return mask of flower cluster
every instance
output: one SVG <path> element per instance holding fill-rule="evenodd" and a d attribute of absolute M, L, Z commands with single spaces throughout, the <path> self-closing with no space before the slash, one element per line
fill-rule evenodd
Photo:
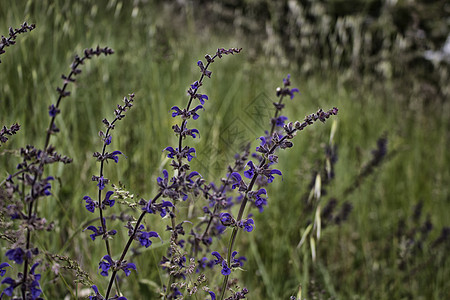
<path fill-rule="evenodd" d="M 177 145 L 167 146 L 162 150 L 169 159 L 171 168 L 165 168 L 156 180 L 155 195 L 148 200 L 141 198 L 138 202 L 124 203 L 116 187 L 112 184 L 105 171 L 108 162 L 123 163 L 124 153 L 116 148 L 112 133 L 118 121 L 123 119 L 133 105 L 135 94 L 130 94 L 114 111 L 114 120 L 102 120 L 106 129 L 99 132 L 102 150 L 92 154 L 99 165 L 99 173 L 92 176 L 96 197 L 86 195 L 80 200 L 88 212 L 98 214 L 97 224 L 88 226 L 82 231 L 89 231 L 89 237 L 93 242 L 101 240 L 106 249 L 98 264 L 98 274 L 110 281 L 103 295 L 91 280 L 88 285 L 93 289 L 89 300 L 126 300 L 119 288 L 119 276 L 130 276 L 132 270 L 137 271 L 137 266 L 126 258 L 131 247 L 149 247 L 155 243 L 155 238 L 164 239 L 155 231 L 150 231 L 146 218 L 163 218 L 169 222 L 166 228 L 170 235 L 167 253 L 161 260 L 160 265 L 167 273 L 167 283 L 160 289 L 163 299 L 178 299 L 187 295 L 191 296 L 202 290 L 213 300 L 217 298 L 214 290 L 205 285 L 206 277 L 204 273 L 218 265 L 223 276 L 222 288 L 213 288 L 220 291 L 220 299 L 245 299 L 249 289 L 236 287 L 229 298 L 224 298 L 230 287 L 229 276 L 242 268 L 247 258 L 238 255 L 235 246 L 238 231 L 251 234 L 256 227 L 252 212 L 246 213 L 248 203 L 263 213 L 269 203 L 266 186 L 274 182 L 276 178 L 283 179 L 281 171 L 274 167 L 278 160 L 275 151 L 293 147 L 292 140 L 297 132 L 319 120 L 323 122 L 338 112 L 337 108 L 318 112 L 305 117 L 303 122 L 289 122 L 287 117 L 280 114 L 284 106 L 282 99 L 287 95 L 291 100 L 299 90 L 291 87 L 290 74 L 283 81 L 283 88 L 277 88 L 278 102 L 274 104 L 276 110 L 270 124 L 272 128 L 259 138 L 260 142 L 254 153 L 250 155 L 250 143 L 235 157 L 234 166 L 230 165 L 220 183 L 207 182 L 200 173 L 191 169 L 191 163 L 198 154 L 195 148 L 184 143 L 200 137 L 200 131 L 192 126 L 191 122 L 197 121 L 206 110 L 205 105 L 211 99 L 200 91 L 205 79 L 212 77 L 211 64 L 226 55 L 241 53 L 241 48 L 219 48 L 213 56 L 207 54 L 204 60 L 198 60 L 199 79 L 190 84 L 187 90 L 188 101 L 185 107 L 173 106 L 170 111 L 171 116 L 180 122 L 172 127 L 178 141 Z M 1 295 L 13 297 L 19 293 L 14 289 L 21 286 L 23 299 L 40 299 L 42 292 L 40 283 L 41 275 L 36 273 L 38 249 L 32 247 L 30 230 L 52 230 L 52 224 L 37 216 L 37 199 L 51 196 L 55 177 L 44 175 L 44 165 L 56 162 L 70 163 L 71 159 L 57 153 L 49 143 L 51 135 L 59 131 L 55 124 L 55 117 L 61 113 L 60 100 L 69 96 L 68 84 L 75 82 L 75 76 L 81 73 L 80 64 L 94 56 L 113 54 L 112 49 L 98 47 L 84 50 L 83 57 L 76 56 L 69 75 L 63 75 L 63 86 L 57 88 L 58 100 L 47 108 L 50 120 L 44 148 L 39 150 L 30 145 L 20 150 L 22 162 L 17 165 L 17 172 L 8 176 L 0 185 L 5 185 L 7 192 L 0 196 L 12 202 L 5 208 L 12 220 L 23 221 L 16 234 L 27 238 L 10 239 L 14 242 L 4 255 L 17 265 L 24 265 L 23 271 L 17 274 L 17 280 L 7 276 L 0 282 L 6 286 Z M 119 255 L 113 255 L 110 240 L 119 236 L 118 231 L 107 225 L 118 221 L 127 222 L 124 226 L 128 232 L 128 239 Z M 201 210 L 192 209 L 192 215 L 187 219 L 179 217 L 180 207 L 188 205 L 201 196 L 207 201 Z M 111 212 L 126 203 L 132 208 L 139 207 L 140 216 L 136 218 L 122 211 L 119 217 Z M 19 125 L 15 124 L 9 128 L 4 127 L 0 133 L 0 143 L 6 142 L 6 135 L 12 135 L 19 130 Z M 0 277 L 4 276 L 12 269 L 10 263 L 0 263 Z M 219 244 L 229 245 L 223 256 L 217 251 L 211 251 Z M 20 31 L 10 33 L 11 37 L 31 29 L 24 25 Z M 190 221 L 196 219 L 200 220 L 196 225 Z M 225 244 L 228 232 L 229 242 Z M 199 277 L 193 279 L 195 272 Z"/>
<path fill-rule="evenodd" d="M 51 231 L 54 227 L 54 223 L 38 216 L 39 206 L 40 201 L 52 195 L 52 182 L 56 180 L 54 176 L 46 175 L 47 165 L 59 162 L 66 164 L 73 160 L 56 152 L 54 146 L 50 145 L 50 137 L 59 131 L 55 124 L 55 118 L 61 111 L 59 105 L 62 98 L 71 95 L 67 88 L 69 83 L 75 82 L 75 76 L 81 73 L 80 65 L 87 59 L 103 54 L 108 55 L 113 53 L 112 49 L 98 47 L 94 49 L 85 49 L 83 57 L 76 56 L 69 75 L 61 75 L 64 82 L 62 87 L 57 87 L 58 98 L 57 102 L 49 107 L 50 122 L 45 135 L 45 140 L 43 148 L 39 149 L 31 145 L 21 148 L 18 152 L 22 160 L 16 167 L 16 172 L 8 175 L 0 184 L 0 191 L 2 215 L 4 211 L 12 219 L 5 228 L 4 238 L 12 242 L 5 254 L 10 260 L 23 267 L 22 271 L 17 273 L 17 278 L 7 277 L 1 283 L 10 285 L 2 291 L 2 295 L 14 297 L 14 288 L 20 287 L 23 299 L 40 299 L 41 292 L 39 281 L 41 276 L 35 272 L 38 265 L 37 257 L 41 253 L 33 244 L 31 231 Z M 0 44 L 0 54 L 5 52 L 3 48 L 12 45 L 17 35 L 34 29 L 34 25 L 24 23 L 21 28 L 14 30 L 10 27 L 9 38 L 2 37 Z M 15 134 L 21 127 L 17 124 L 13 124 L 10 128 L 4 127 L 0 133 L 0 144 L 7 141 L 6 136 Z M 106 230 L 95 228 L 94 235 L 105 235 Z M 96 204 L 87 202 L 87 209 L 94 209 Z M 0 274 L 4 275 L 6 266 L 3 262 Z M 111 201 L 107 199 L 104 205 L 112 205 Z"/>
<path fill-rule="evenodd" d="M 0 300 L 4 295 L 12 297 L 14 289 L 20 285 L 22 285 L 22 290 L 27 292 L 24 294 L 27 298 L 25 299 L 38 300 L 44 300 L 40 296 L 42 292 L 39 281 L 41 278 L 41 274 L 36 274 L 35 272 L 37 267 L 40 263 L 35 263 L 31 268 L 28 275 L 27 279 L 24 281 L 20 280 L 20 277 L 17 281 L 10 277 L 5 277 L 1 282 L 1 284 L 5 284 L 10 285 L 4 289 L 0 295 Z M 3 268 L 10 265 L 6 263 L 2 263 L 0 266 L 0 274 L 2 278 L 5 274 L 5 270 L 1 268 Z"/>
<path fill-rule="evenodd" d="M 32 30 L 35 29 L 35 24 L 28 25 L 28 24 L 29 23 L 25 22 L 21 25 L 21 27 L 17 29 L 13 29 L 11 26 L 9 29 L 9 36 L 7 39 L 6 37 L 2 35 L 1 37 L 0 44 L 0 55 L 5 53 L 4 47 L 5 48 L 15 44 L 15 38 L 16 40 L 18 34 L 24 33 Z M 1 59 L 0 62 L 1 64 Z"/>
<path fill-rule="evenodd" d="M 5 125 L 0 131 L 0 145 L 7 142 L 8 138 L 5 136 L 8 135 L 10 136 L 16 134 L 19 130 L 20 129 L 20 125 L 16 123 L 7 128 Z"/>

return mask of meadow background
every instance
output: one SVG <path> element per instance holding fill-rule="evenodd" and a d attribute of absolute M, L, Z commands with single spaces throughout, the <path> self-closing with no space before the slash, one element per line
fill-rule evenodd
<path fill-rule="evenodd" d="M 114 146 L 128 157 L 117 165 L 105 167 L 108 177 L 115 183 L 121 182 L 135 197 L 148 199 L 155 194 L 156 178 L 169 163 L 162 151 L 167 146 L 176 144 L 170 107 L 184 105 L 189 84 L 198 79 L 197 61 L 220 48 L 243 47 L 242 54 L 225 57 L 212 65 L 213 76 L 201 87 L 210 99 L 197 125 L 202 137 L 191 142 L 199 153 L 192 166 L 208 179 L 218 181 L 241 146 L 248 141 L 255 147 L 271 115 L 271 102 L 276 100 L 275 90 L 288 73 L 301 94 L 286 103 L 289 120 L 299 120 L 318 109 L 340 108 L 335 123 L 317 124 L 295 137 L 293 149 L 281 152 L 279 168 L 284 176 L 269 187 L 269 207 L 261 214 L 255 211 L 255 231 L 239 235 L 238 250 L 248 258 L 239 282 L 250 290 L 249 299 L 287 299 L 302 287 L 302 297 L 308 299 L 445 299 L 450 293 L 449 235 L 450 189 L 450 137 L 449 62 L 424 59 L 425 50 L 439 51 L 449 32 L 449 5 L 443 1 L 328 1 L 135 1 L 43 1 L 1 1 L 0 6 L 0 34 L 7 35 L 9 26 L 16 28 L 25 21 L 36 24 L 36 29 L 17 38 L 17 43 L 0 57 L 0 125 L 21 124 L 21 129 L 0 151 L 1 177 L 13 172 L 20 159 L 14 149 L 30 144 L 42 148 L 48 119 L 48 106 L 57 100 L 56 86 L 61 86 L 60 74 L 67 74 L 74 55 L 89 47 L 111 47 L 116 54 L 87 61 L 71 90 L 72 95 L 64 99 L 56 122 L 61 132 L 50 141 L 62 153 L 74 159 L 72 164 L 50 166 L 48 173 L 58 177 L 52 188 L 53 196 L 40 202 L 40 214 L 56 224 L 55 231 L 37 235 L 34 241 L 41 249 L 75 258 L 101 288 L 108 282 L 96 274 L 99 259 L 104 255 L 104 244 L 93 243 L 83 230 L 92 217 L 84 208 L 82 197 L 97 190 L 90 177 L 99 171 L 92 153 L 102 147 L 98 134 L 104 117 L 111 118 L 113 110 L 123 97 L 132 92 L 136 94 L 135 106 L 113 132 Z M 314 217 L 314 207 L 307 200 L 315 174 L 322 171 L 333 125 L 338 158 L 334 166 L 334 179 L 323 183 L 320 203 L 324 207 L 335 199 L 336 207 L 324 224 L 321 238 L 317 243 L 316 262 L 312 261 L 309 243 L 296 248 L 304 231 Z M 157 266 L 167 246 L 158 242 L 134 257 L 139 272 L 126 279 L 126 296 L 130 299 L 155 299 L 164 274 Z M 57 278 L 48 268 L 41 281 L 45 299 L 61 299 L 67 295 L 78 295 L 72 272 L 62 270 Z M 387 138 L 388 155 L 365 176 L 361 175 L 370 163 L 379 138 Z M 168 240 L 164 222 L 153 223 L 148 219 L 147 224 Z M 114 253 L 121 250 L 118 241 L 127 234 L 121 230 L 112 243 Z M 6 241 L 0 241 L 1 262 L 5 261 Z"/>

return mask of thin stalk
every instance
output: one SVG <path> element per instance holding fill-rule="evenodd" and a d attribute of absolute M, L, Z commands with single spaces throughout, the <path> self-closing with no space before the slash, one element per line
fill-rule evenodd
<path fill-rule="evenodd" d="M 274 123 L 273 121 L 270 133 L 270 135 L 271 137 L 273 133 L 276 125 L 275 121 Z M 280 110 L 277 108 L 276 107 L 275 115 L 273 119 L 274 121 L 278 116 L 278 114 Z M 284 95 L 283 93 L 280 97 L 278 104 L 279 105 L 281 105 L 282 101 L 284 97 Z"/>
<path fill-rule="evenodd" d="M 126 245 L 123 250 L 121 255 L 116 265 L 120 265 L 124 259 L 133 241 L 137 231 L 143 219 L 147 212 L 143 211 L 137 221 L 132 234 L 129 238 Z M 118 270 L 114 270 L 110 279 L 105 297 L 107 300 L 111 291 L 113 280 L 115 281 Z M 160 191 L 154 198 L 152 201 L 156 201 L 162 194 Z"/>

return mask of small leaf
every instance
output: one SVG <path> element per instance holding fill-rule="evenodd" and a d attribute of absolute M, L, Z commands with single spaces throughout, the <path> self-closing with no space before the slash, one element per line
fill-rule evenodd
<path fill-rule="evenodd" d="M 299 285 L 298 293 L 297 294 L 297 298 L 295 299 L 301 300 L 302 298 L 301 299 L 302 295 L 302 287 L 303 286 Z"/>
<path fill-rule="evenodd" d="M 316 200 L 320 199 L 321 195 L 321 178 L 320 174 L 317 174 L 315 181 L 314 194 Z"/>
<path fill-rule="evenodd" d="M 312 224 L 309 224 L 306 228 L 304 232 L 298 245 L 297 244 L 297 248 L 300 248 L 303 244 L 305 242 L 306 238 L 310 232 L 312 230 L 313 226 Z"/>
<path fill-rule="evenodd" d="M 333 119 L 331 129 L 330 136 L 330 140 L 329 142 L 331 146 L 333 144 L 333 140 L 336 132 L 337 131 L 337 127 L 338 123 L 336 119 Z"/>
<path fill-rule="evenodd" d="M 316 231 L 317 241 L 319 241 L 321 236 L 321 208 L 319 204 L 316 210 L 315 219 L 315 223 Z"/>
<path fill-rule="evenodd" d="M 316 260 L 316 246 L 315 241 L 313 236 L 310 237 L 310 242 L 311 254 L 313 262 L 317 261 Z"/>

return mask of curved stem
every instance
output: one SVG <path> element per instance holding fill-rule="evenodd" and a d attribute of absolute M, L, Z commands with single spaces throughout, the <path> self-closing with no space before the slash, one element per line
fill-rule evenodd
<path fill-rule="evenodd" d="M 270 133 L 270 135 L 271 137 L 273 133 L 276 125 L 275 119 L 278 117 L 278 113 L 281 111 L 277 108 L 276 107 L 275 115 L 273 119 L 275 121 L 273 121 Z M 281 105 L 284 95 L 281 95 L 279 100 L 278 105 Z"/>
<path fill-rule="evenodd" d="M 129 238 L 126 245 L 123 250 L 121 255 L 118 261 L 117 260 L 117 265 L 120 265 L 124 259 L 128 251 L 140 225 L 143 219 L 147 212 L 143 211 L 138 219 L 136 223 L 132 234 Z M 113 280 L 116 280 L 116 275 L 118 270 L 114 270 L 110 279 L 105 297 L 105 299 L 108 299 L 110 293 L 112 288 Z M 162 194 L 160 191 L 154 198 L 152 201 L 156 201 Z"/>

